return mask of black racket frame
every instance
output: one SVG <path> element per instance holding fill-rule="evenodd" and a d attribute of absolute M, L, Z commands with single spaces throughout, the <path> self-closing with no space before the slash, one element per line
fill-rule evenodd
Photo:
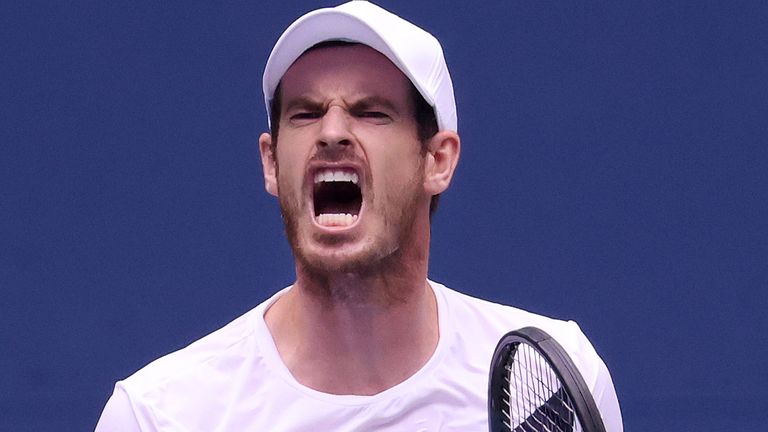
<path fill-rule="evenodd" d="M 529 345 L 541 354 L 550 365 L 574 403 L 574 408 L 577 417 L 581 423 L 584 432 L 605 432 L 605 428 L 597 406 L 582 376 L 569 356 L 559 343 L 543 330 L 535 327 L 527 327 L 508 332 L 500 340 L 493 354 L 489 376 L 488 399 L 489 431 L 494 432 L 510 431 L 504 423 L 505 418 L 500 407 L 502 389 L 506 372 L 505 365 L 512 349 L 517 344 L 523 343 Z"/>

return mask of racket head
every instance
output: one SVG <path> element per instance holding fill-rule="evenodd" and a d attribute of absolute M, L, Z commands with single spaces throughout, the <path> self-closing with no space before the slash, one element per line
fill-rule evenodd
<path fill-rule="evenodd" d="M 544 331 L 534 327 L 527 327 L 507 333 L 501 338 L 493 354 L 489 376 L 488 399 L 489 431 L 494 432 L 535 432 L 542 431 L 573 432 L 577 431 L 594 432 L 605 432 L 601 416 L 589 389 L 580 373 L 562 346 Z"/>

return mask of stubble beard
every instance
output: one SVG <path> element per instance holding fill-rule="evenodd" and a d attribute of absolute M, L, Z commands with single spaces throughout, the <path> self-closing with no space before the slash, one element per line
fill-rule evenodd
<path fill-rule="evenodd" d="M 302 238 L 300 221 L 309 211 L 297 201 L 297 197 L 306 196 L 294 191 L 280 191 L 279 198 L 281 212 L 288 240 L 297 263 L 307 275 L 319 281 L 327 280 L 333 276 L 342 274 L 359 276 L 364 278 L 399 271 L 399 267 L 403 266 L 402 259 L 407 252 L 402 249 L 416 241 L 412 226 L 419 210 L 417 188 L 422 182 L 421 176 L 416 176 L 405 186 L 409 193 L 397 193 L 402 191 L 392 191 L 392 196 L 385 200 L 385 205 L 373 205 L 365 211 L 382 215 L 382 232 L 375 233 L 373 237 L 366 238 L 365 243 L 352 253 L 344 253 L 341 257 L 331 254 L 313 253 L 303 246 L 305 242 L 322 242 L 327 245 L 340 244 L 348 240 L 341 236 L 329 235 L 325 238 Z"/>

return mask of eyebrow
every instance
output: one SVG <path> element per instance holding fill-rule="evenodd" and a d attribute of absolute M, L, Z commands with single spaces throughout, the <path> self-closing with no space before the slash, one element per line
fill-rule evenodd
<path fill-rule="evenodd" d="M 283 111 L 287 112 L 293 109 L 300 108 L 315 111 L 323 109 L 323 104 L 305 96 L 301 96 L 288 100 L 284 105 Z"/>
<path fill-rule="evenodd" d="M 386 98 L 378 96 L 367 96 L 356 101 L 350 106 L 350 110 L 364 110 L 368 109 L 372 107 L 380 106 L 386 109 L 394 112 L 399 114 L 400 111 L 395 105 L 392 101 Z"/>
<path fill-rule="evenodd" d="M 385 97 L 375 96 L 366 96 L 355 101 L 349 105 L 349 111 L 359 111 L 369 109 L 372 107 L 380 106 L 399 114 L 401 112 L 392 101 Z M 283 111 L 287 112 L 294 109 L 305 109 L 313 111 L 322 111 L 326 108 L 324 104 L 306 96 L 299 96 L 286 101 Z"/>

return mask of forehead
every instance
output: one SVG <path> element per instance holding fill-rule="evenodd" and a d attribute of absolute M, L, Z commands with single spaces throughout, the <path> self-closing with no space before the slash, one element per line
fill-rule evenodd
<path fill-rule="evenodd" d="M 300 56 L 282 77 L 281 84 L 284 99 L 299 97 L 324 98 L 329 96 L 352 97 L 379 96 L 395 101 L 402 99 L 404 103 L 408 100 L 411 84 L 407 77 L 385 56 L 372 48 L 361 44 L 322 47 L 309 50 Z"/>

